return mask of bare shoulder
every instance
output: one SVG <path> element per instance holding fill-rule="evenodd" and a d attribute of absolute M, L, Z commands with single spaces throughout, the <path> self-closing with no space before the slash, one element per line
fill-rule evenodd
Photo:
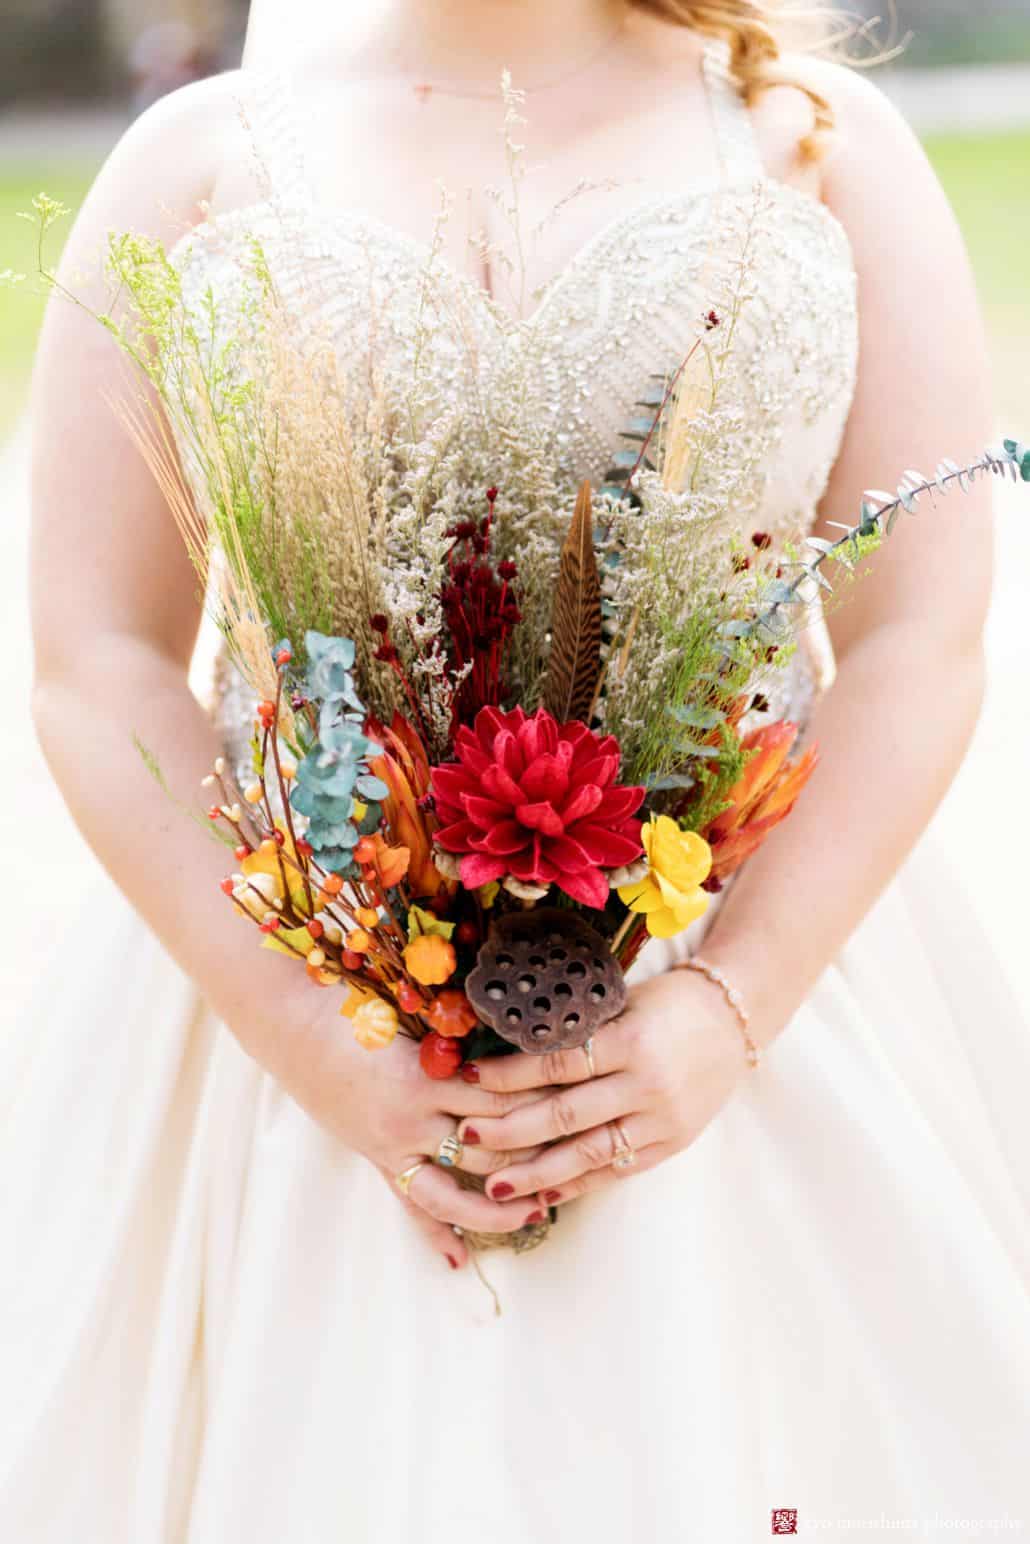
<path fill-rule="evenodd" d="M 879 178 L 901 174 L 932 177 L 924 152 L 913 130 L 877 82 L 876 71 L 861 70 L 816 54 L 786 53 L 781 60 L 784 73 L 825 100 L 833 114 L 834 128 L 828 138 L 826 154 L 815 168 L 823 196 L 830 205 L 850 185 L 862 184 L 867 188 Z M 812 127 L 812 106 L 804 91 L 779 86 L 768 93 L 769 100 L 791 98 L 790 110 L 780 105 L 781 114 L 790 111 L 792 125 L 805 134 Z"/>
<path fill-rule="evenodd" d="M 154 104 L 127 129 L 102 168 L 78 217 L 72 250 L 81 261 L 89 247 L 101 242 L 110 229 L 129 229 L 171 243 L 202 219 L 206 206 L 218 187 L 225 165 L 247 166 L 247 157 L 242 153 L 246 135 L 240 107 L 240 72 L 234 70 L 178 89 Z"/>

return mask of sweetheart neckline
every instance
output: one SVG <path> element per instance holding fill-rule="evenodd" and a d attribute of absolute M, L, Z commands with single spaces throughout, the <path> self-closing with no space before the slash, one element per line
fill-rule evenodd
<path fill-rule="evenodd" d="M 821 199 L 791 184 L 764 173 L 730 180 L 717 173 L 675 193 L 649 197 L 601 225 L 537 291 L 539 300 L 525 317 L 516 317 L 479 281 L 436 253 L 431 244 L 407 232 L 363 208 L 322 209 L 303 201 L 292 203 L 273 195 L 207 216 L 179 237 L 166 253 L 169 262 L 187 251 L 190 240 L 216 234 L 228 222 L 275 213 L 335 227 L 342 223 L 357 224 L 420 257 L 425 271 L 434 264 L 450 283 L 466 291 L 508 330 L 531 330 L 539 325 L 552 301 L 600 246 L 617 240 L 633 224 L 717 194 L 753 191 L 758 188 L 808 209 L 824 219 L 840 244 L 849 276 L 857 280 L 853 243 L 843 223 Z"/>

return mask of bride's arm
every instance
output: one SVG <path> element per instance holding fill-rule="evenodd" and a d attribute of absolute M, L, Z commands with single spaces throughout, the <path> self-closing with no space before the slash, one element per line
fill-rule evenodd
<path fill-rule="evenodd" d="M 174 798 L 199 810 L 202 781 L 220 752 L 209 720 L 188 689 L 187 670 L 199 623 L 196 576 L 153 479 L 109 402 L 139 389 L 114 342 L 98 323 L 69 303 L 55 300 L 48 310 L 33 389 L 31 600 L 35 650 L 34 720 L 44 754 L 79 828 L 107 870 L 243 1044 L 316 1119 L 391 1175 L 418 1153 L 433 1152 L 459 1116 L 498 1107 L 494 1097 L 459 1080 L 434 1084 L 421 1073 L 413 1043 L 403 1040 L 374 1058 L 355 1045 L 335 992 L 318 993 L 291 965 L 258 948 L 218 888 L 233 859 L 162 794 L 133 747 L 134 734 L 156 754 Z M 223 79 L 176 94 L 133 127 L 102 173 L 79 218 L 61 263 L 60 280 L 94 310 L 106 310 L 109 297 L 98 266 L 109 231 L 130 229 L 167 242 L 197 219 L 197 200 L 211 190 L 213 152 L 240 128 Z M 411 1194 L 440 1220 L 423 1219 L 439 1252 L 463 1262 L 464 1250 L 446 1223 L 501 1230 L 519 1227 L 532 1207 L 503 1207 L 459 1191 L 439 1168 L 419 1174 Z"/>
<path fill-rule="evenodd" d="M 993 559 L 993 487 L 988 479 L 906 516 L 829 622 L 838 659 L 838 680 L 817 710 L 811 733 L 822 751 L 818 772 L 789 820 L 744 871 L 728 897 L 704 954 L 740 984 L 752 1007 L 758 1036 L 767 1043 L 779 1032 L 904 860 L 938 807 L 968 748 L 981 708 L 984 685 L 983 631 L 990 597 Z M 831 71 L 841 125 L 841 151 L 828 168 L 823 194 L 852 237 L 859 276 L 860 361 L 857 391 L 843 445 L 820 510 L 823 520 L 853 521 L 864 488 L 894 487 L 905 469 L 976 456 L 995 434 L 987 343 L 969 260 L 956 221 L 921 147 L 904 122 L 864 78 Z"/>
<path fill-rule="evenodd" d="M 981 481 L 965 496 L 954 494 L 933 513 L 925 499 L 872 560 L 875 573 L 855 585 L 831 624 L 840 665 L 836 684 L 820 706 L 813 727 L 822 761 L 794 811 L 737 878 L 703 951 L 741 991 L 751 1013 L 753 1038 L 765 1047 L 779 1034 L 906 857 L 943 797 L 970 742 L 984 691 L 983 631 L 992 571 L 992 488 Z M 901 118 L 864 79 L 825 64 L 805 66 L 838 110 L 841 148 L 826 172 L 824 196 L 850 233 L 860 280 L 861 353 L 857 391 L 844 443 L 822 506 L 822 518 L 852 522 L 865 487 L 894 487 L 905 469 L 979 454 L 994 436 L 986 343 L 970 266 L 956 222 L 921 148 Z M 474 1128 L 482 1143 L 500 1150 L 583 1132 L 537 1161 L 500 1173 L 495 1183 L 563 1199 L 611 1179 L 590 1171 L 612 1160 L 606 1121 L 620 1118 L 647 1166 L 688 1145 L 746 1072 L 743 1038 L 718 988 L 693 973 L 678 971 L 640 987 L 627 1014 L 595 1038 L 596 1083 Z M 482 1084 L 497 1090 L 523 1087 L 530 1074 L 524 1057 L 481 1067 Z M 537 1069 L 539 1081 L 577 1083 L 586 1077 L 585 1056 L 578 1050 Z"/>

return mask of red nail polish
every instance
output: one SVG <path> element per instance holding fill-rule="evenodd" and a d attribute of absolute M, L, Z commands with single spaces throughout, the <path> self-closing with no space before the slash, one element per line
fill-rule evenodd
<path fill-rule="evenodd" d="M 469 1084 L 478 1084 L 480 1081 L 480 1074 L 478 1066 L 474 1063 L 466 1063 L 461 1070 L 461 1076 L 462 1080 Z"/>
<path fill-rule="evenodd" d="M 497 1200 L 501 1200 L 514 1194 L 514 1187 L 510 1184 L 506 1182 L 502 1182 L 494 1187 L 492 1193 L 492 1197 Z"/>
<path fill-rule="evenodd" d="M 481 1144 L 481 1136 L 475 1128 L 466 1128 L 462 1139 L 464 1144 L 474 1146 Z"/>
<path fill-rule="evenodd" d="M 561 1192 L 558 1190 L 549 1190 L 544 1193 L 544 1200 L 550 1204 L 556 1203 L 561 1198 Z"/>
<path fill-rule="evenodd" d="M 454 1257 L 447 1253 L 446 1258 L 452 1270 L 457 1270 L 459 1267 L 458 1262 Z"/>
<path fill-rule="evenodd" d="M 545 1213 L 538 1209 L 531 1213 L 526 1220 L 526 1225 L 533 1225 L 541 1223 L 545 1221 Z"/>

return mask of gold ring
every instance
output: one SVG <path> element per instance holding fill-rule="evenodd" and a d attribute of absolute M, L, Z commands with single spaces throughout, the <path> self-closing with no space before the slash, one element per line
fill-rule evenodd
<path fill-rule="evenodd" d="M 408 1197 L 414 1178 L 421 1169 L 427 1166 L 427 1160 L 420 1159 L 395 1177 L 395 1182 L 402 1195 Z"/>
<path fill-rule="evenodd" d="M 613 1155 L 612 1166 L 619 1171 L 632 1167 L 637 1162 L 637 1155 L 627 1138 L 624 1130 L 619 1121 L 611 1121 L 608 1128 L 612 1134 Z"/>
<path fill-rule="evenodd" d="M 463 1145 L 456 1130 L 448 1135 L 439 1145 L 435 1161 L 438 1165 L 449 1168 L 459 1167 L 463 1153 Z"/>
<path fill-rule="evenodd" d="M 584 1042 L 582 1047 L 586 1055 L 589 1072 L 589 1076 L 591 1079 L 596 1077 L 596 1071 L 593 1054 L 593 1037 L 591 1036 Z"/>

